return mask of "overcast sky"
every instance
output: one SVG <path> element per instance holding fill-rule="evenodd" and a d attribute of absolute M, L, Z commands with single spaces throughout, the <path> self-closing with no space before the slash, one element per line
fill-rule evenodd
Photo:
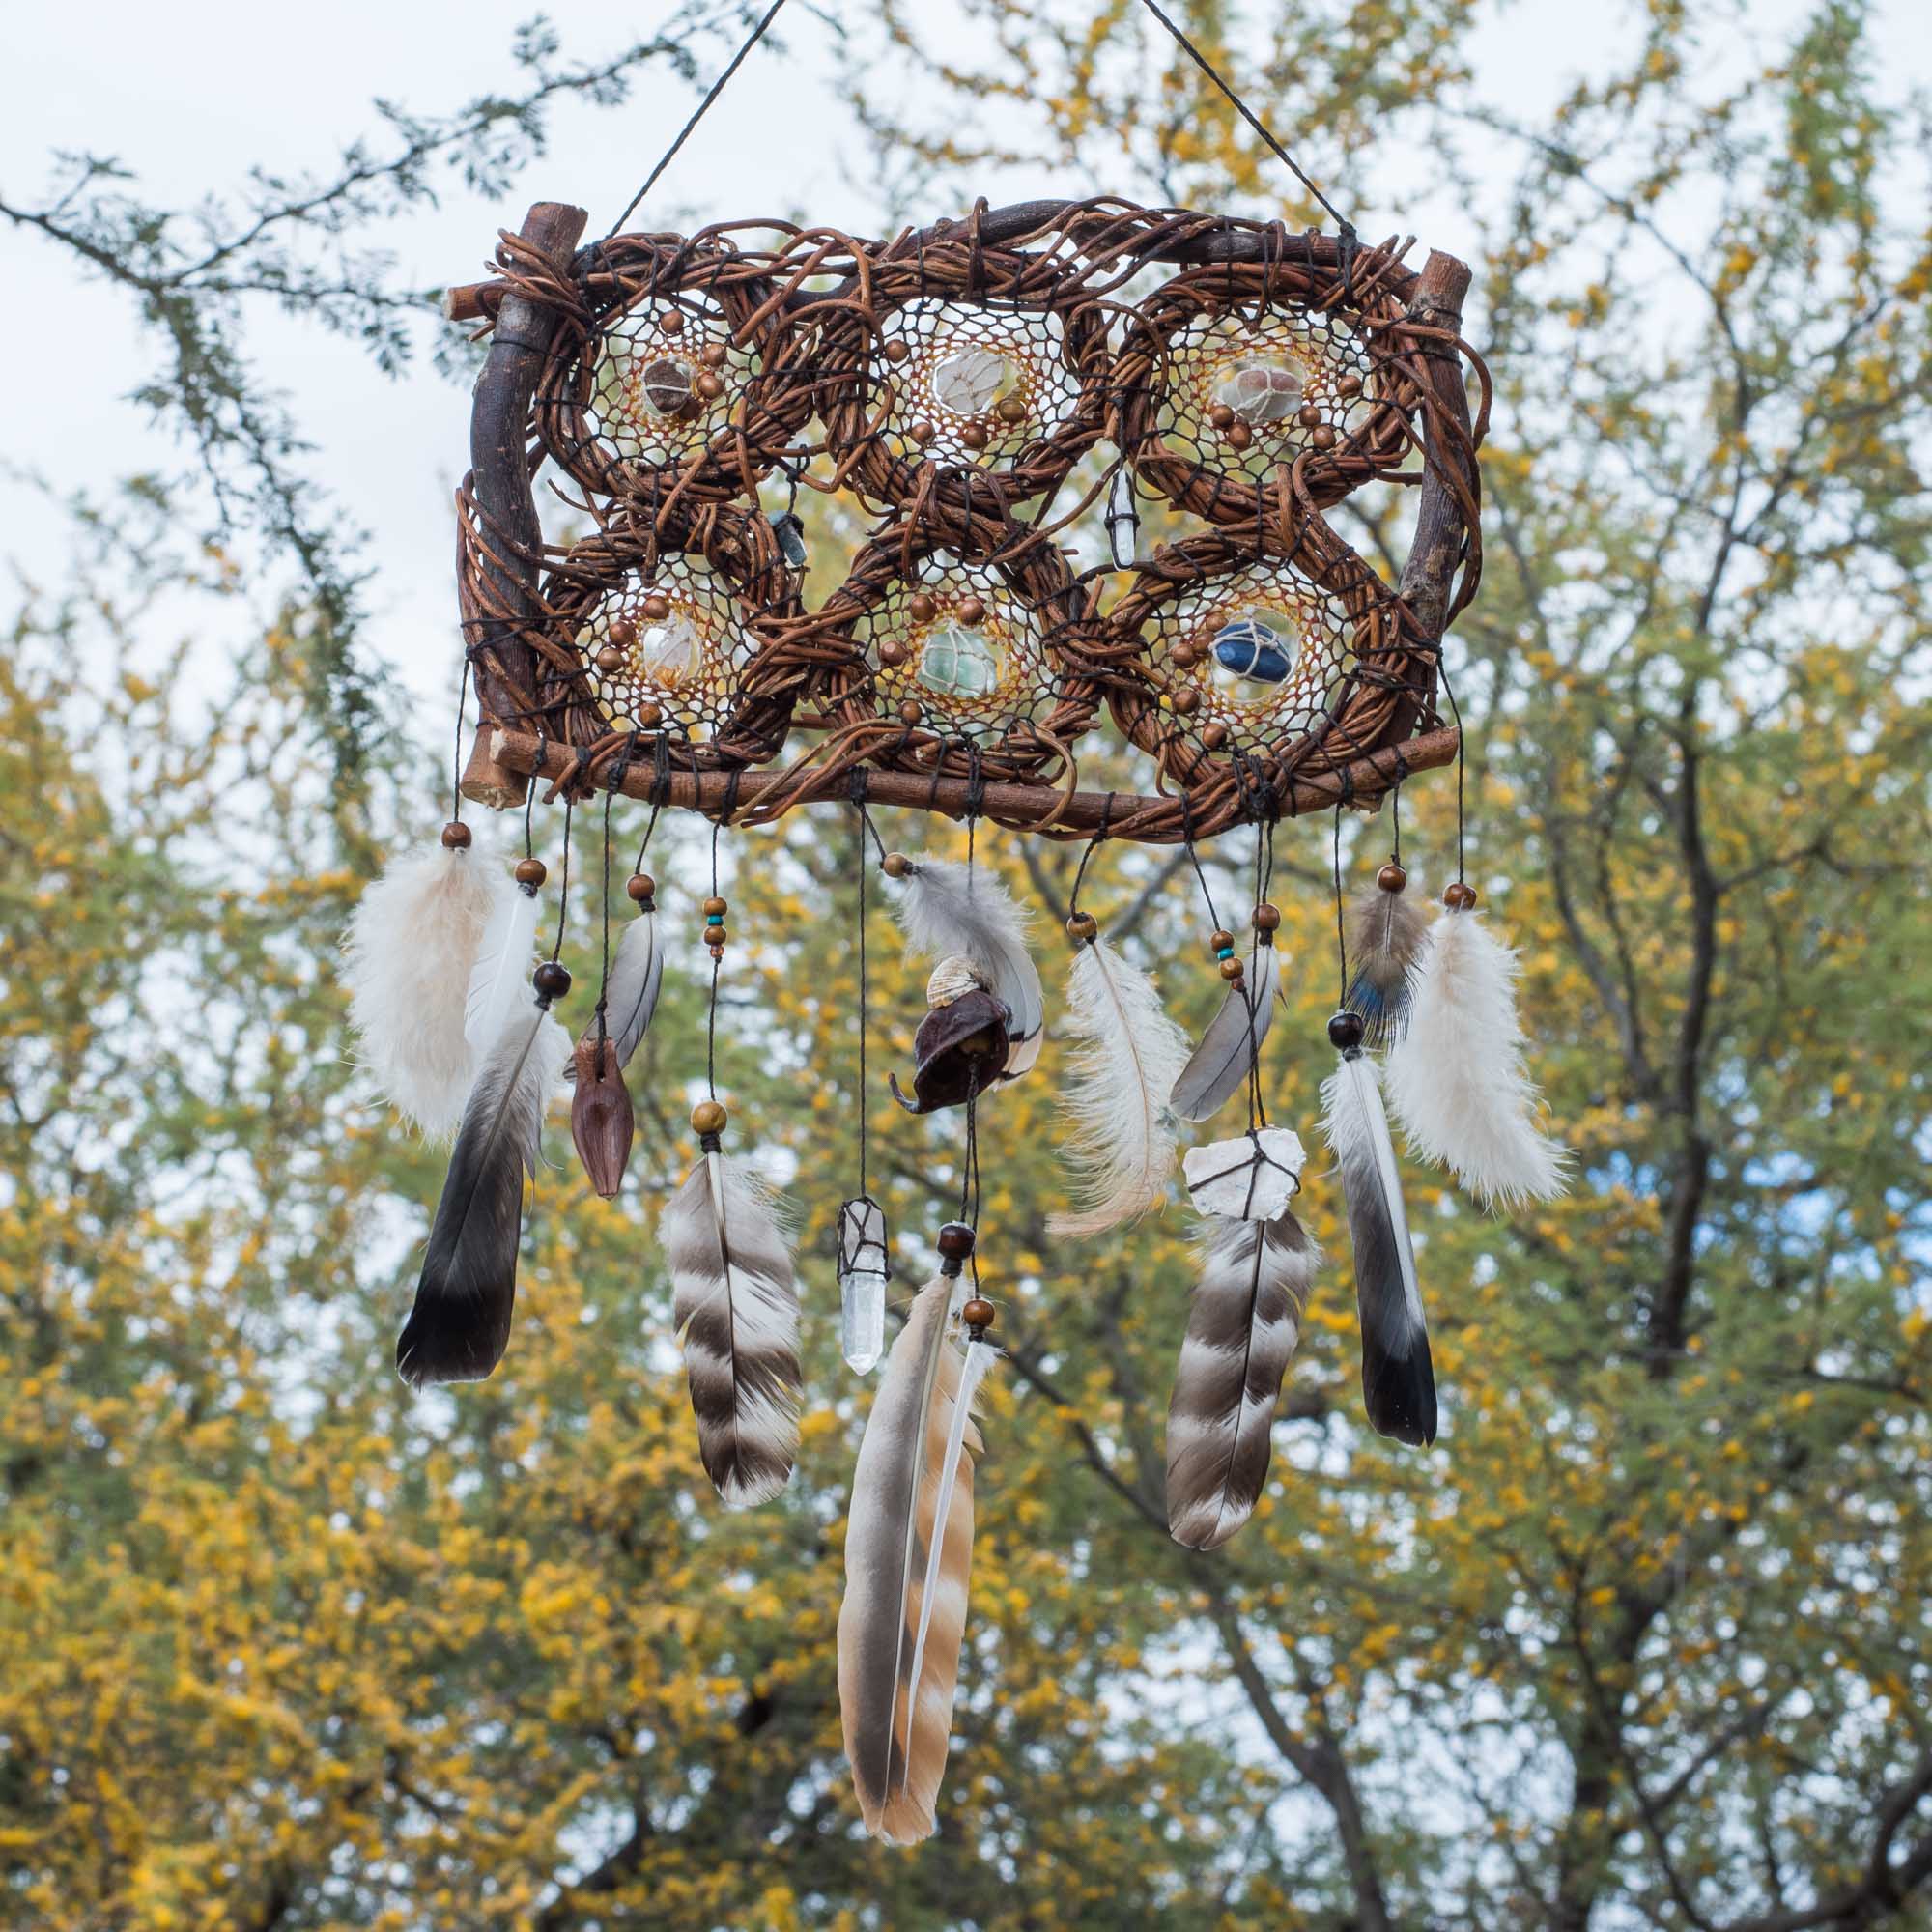
<path fill-rule="evenodd" d="M 32 203 L 59 148 L 114 155 L 137 172 L 145 197 L 181 206 L 240 182 L 253 163 L 287 173 L 326 170 L 341 143 L 376 128 L 368 103 L 378 96 L 431 113 L 514 82 L 508 45 L 533 0 L 463 0 L 463 5 L 348 0 L 311 9 L 190 0 L 165 8 L 116 0 L 31 8 L 17 0 L 8 10 L 8 108 L 0 120 L 0 181 L 11 199 Z M 356 348 L 263 310 L 252 323 L 252 350 L 318 446 L 311 469 L 372 531 L 369 647 L 426 696 L 445 690 L 455 649 L 449 504 L 467 446 L 468 393 L 422 363 L 401 381 L 383 379 Z M 173 462 L 126 396 L 149 366 L 121 293 L 84 278 L 69 254 L 22 231 L 0 226 L 0 342 L 11 373 L 0 453 L 69 489 Z M 860 152 L 830 93 L 832 29 L 801 5 L 787 14 L 784 52 L 754 54 L 645 212 L 652 223 L 796 208 L 865 231 L 878 215 Z M 389 235 L 408 279 L 427 286 L 479 275 L 498 224 L 514 226 L 530 199 L 576 200 L 591 209 L 593 232 L 611 222 L 693 99 L 687 87 L 654 70 L 616 112 L 569 105 L 554 119 L 552 151 L 497 207 L 456 192 Z M 1519 0 L 1474 47 L 1486 83 L 1531 120 L 1629 26 L 1630 12 L 1559 0 Z M 549 10 L 571 55 L 592 59 L 649 30 L 668 10 L 555 0 Z M 44 582 L 57 578 L 63 524 L 29 492 L 0 476 L 6 553 Z M 1883 10 L 1880 35 L 1894 76 L 1932 80 L 1932 10 L 1908 0 Z M 1400 208 L 1364 213 L 1365 233 L 1405 225 L 1457 253 L 1472 243 L 1457 208 L 1409 193 Z M 1796 0 L 1756 0 L 1752 19 L 1769 27 L 1796 13 Z M 934 32 L 961 32 L 957 9 L 934 5 Z"/>

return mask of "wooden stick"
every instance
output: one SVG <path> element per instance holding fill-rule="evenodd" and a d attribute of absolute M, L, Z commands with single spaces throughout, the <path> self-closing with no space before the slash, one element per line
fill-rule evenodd
<path fill-rule="evenodd" d="M 1179 843 L 1185 826 L 1174 795 L 1154 797 L 1089 792 L 1065 794 L 1054 786 L 985 781 L 979 789 L 981 815 L 1020 828 L 1044 828 L 1051 837 L 1092 837 L 1104 822 L 1118 828 L 1146 812 L 1173 818 L 1172 828 L 1151 834 L 1146 842 Z M 1297 780 L 1280 807 L 1285 817 L 1324 810 L 1346 797 L 1350 804 L 1372 807 L 1407 773 L 1451 765 L 1460 748 L 1460 731 L 1444 726 L 1398 746 L 1387 747 L 1336 772 Z M 730 807 L 735 814 L 753 817 L 763 795 L 786 784 L 795 803 L 850 802 L 850 773 L 831 770 L 799 782 L 785 769 L 742 772 L 734 791 L 731 773 L 671 773 L 662 802 L 715 817 Z M 867 801 L 871 804 L 934 810 L 952 818 L 964 818 L 974 793 L 968 780 L 933 780 L 916 773 L 872 769 L 867 771 Z M 499 727 L 492 735 L 492 756 L 501 767 L 553 781 L 566 779 L 579 767 L 575 749 Z M 620 790 L 626 796 L 650 799 L 655 779 L 648 761 L 639 758 L 626 771 Z"/>

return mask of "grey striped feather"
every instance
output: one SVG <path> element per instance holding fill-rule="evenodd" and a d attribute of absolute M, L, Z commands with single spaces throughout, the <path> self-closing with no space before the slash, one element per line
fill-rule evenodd
<path fill-rule="evenodd" d="M 1208 1551 L 1223 1545 L 1248 1520 L 1262 1493 L 1270 1461 L 1272 1422 L 1282 1383 L 1294 1352 L 1310 1286 L 1323 1257 L 1291 1212 L 1268 1222 L 1208 1216 L 1201 1275 L 1195 1287 L 1172 1392 L 1167 1433 L 1167 1507 L 1171 1535 L 1184 1546 Z"/>
<path fill-rule="evenodd" d="M 664 966 L 656 910 L 645 910 L 632 920 L 623 932 L 605 991 L 606 1021 L 619 1069 L 628 1065 L 649 1026 L 657 1005 Z"/>
<path fill-rule="evenodd" d="M 557 1021 L 533 1000 L 505 1023 L 484 1060 L 468 1101 L 435 1216 L 412 1312 L 396 1345 L 397 1371 L 410 1386 L 485 1378 L 497 1367 L 507 1345 L 512 1320 L 525 1174 L 536 1169 L 544 1113 L 560 1081 L 572 1045 Z"/>
<path fill-rule="evenodd" d="M 1279 964 L 1274 944 L 1257 944 L 1244 982 L 1230 987 L 1218 1011 L 1175 1084 L 1170 1104 L 1179 1119 L 1191 1122 L 1207 1121 L 1246 1083 L 1274 1019 Z"/>
<path fill-rule="evenodd" d="M 846 1587 L 838 1627 L 838 1685 L 845 1746 L 866 1830 L 890 1843 L 910 1844 L 931 1835 L 947 1752 L 968 1594 L 973 1530 L 973 1459 L 983 1447 L 969 1415 L 960 1417 L 954 1478 L 942 1512 L 942 1481 L 961 1391 L 962 1352 L 949 1337 L 949 1306 L 955 1282 L 943 1274 L 923 1287 L 890 1355 L 858 1455 L 846 1537 Z"/>
<path fill-rule="evenodd" d="M 1363 1352 L 1363 1398 L 1372 1425 L 1381 1434 L 1419 1447 L 1435 1440 L 1437 1421 L 1436 1402 L 1426 1325 L 1394 1152 L 1375 1062 L 1358 1053 L 1346 1055 L 1322 1088 L 1325 1133 L 1340 1167 L 1352 1245 Z"/>
<path fill-rule="evenodd" d="M 674 1320 L 682 1347 L 702 1463 L 725 1504 L 736 1507 L 767 1501 L 784 1490 L 799 1442 L 799 1308 L 789 1241 L 770 1188 L 745 1164 L 710 1151 L 703 1154 L 660 1218 L 660 1235 L 674 1288 Z"/>

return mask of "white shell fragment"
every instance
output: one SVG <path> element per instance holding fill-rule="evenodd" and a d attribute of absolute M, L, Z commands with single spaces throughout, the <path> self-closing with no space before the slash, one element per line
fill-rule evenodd
<path fill-rule="evenodd" d="M 1007 385 L 1010 374 L 1007 357 L 991 348 L 971 344 L 947 355 L 934 365 L 931 378 L 933 398 L 941 408 L 961 416 L 975 417 L 989 410 Z"/>
<path fill-rule="evenodd" d="M 926 988 L 927 1008 L 936 1010 L 950 1006 L 968 993 L 986 989 L 987 980 L 974 962 L 963 955 L 953 954 L 941 958 L 932 970 Z"/>
<path fill-rule="evenodd" d="M 1183 1157 L 1183 1173 L 1192 1205 L 1199 1212 L 1253 1221 L 1271 1221 L 1285 1211 L 1297 1189 L 1307 1156 L 1298 1136 L 1291 1130 L 1270 1126 L 1255 1133 L 1191 1148 Z"/>

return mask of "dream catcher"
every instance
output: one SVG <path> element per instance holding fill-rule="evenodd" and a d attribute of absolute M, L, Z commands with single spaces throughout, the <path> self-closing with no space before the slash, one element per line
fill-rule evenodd
<path fill-rule="evenodd" d="M 1252 220 L 1094 199 L 987 208 L 881 241 L 781 224 L 611 235 L 582 248 L 582 212 L 545 203 L 497 249 L 497 277 L 451 298 L 490 337 L 458 513 L 466 684 L 482 715 L 440 849 L 399 860 L 367 893 L 349 939 L 349 978 L 366 1063 L 401 1113 L 454 1145 L 396 1363 L 412 1386 L 487 1377 L 510 1347 L 525 1191 L 550 1104 L 567 1090 L 574 1143 L 599 1194 L 620 1191 L 636 1130 L 629 1082 L 667 972 L 693 969 L 693 947 L 671 948 L 643 852 L 589 949 L 569 932 L 570 885 L 534 855 L 536 803 L 602 810 L 608 909 L 617 801 L 688 810 L 712 822 L 710 892 L 675 907 L 671 927 L 702 944 L 714 1037 L 732 931 L 717 856 L 731 829 L 828 802 L 858 814 L 861 949 L 869 873 L 929 978 L 909 1065 L 867 1060 L 862 949 L 859 1082 L 958 1129 L 959 1212 L 930 1236 L 938 1270 L 895 1310 L 893 1236 L 865 1166 L 837 1214 L 840 1337 L 851 1372 L 880 1378 L 853 1478 L 838 1676 L 858 1803 L 868 1831 L 902 1843 L 933 1831 L 969 1593 L 979 1390 L 997 1364 L 997 1265 L 981 1243 L 978 1122 L 1058 1033 L 1066 1045 L 1064 1238 L 1111 1239 L 1174 1198 L 1176 1162 L 1201 1234 L 1199 1274 L 1179 1345 L 1166 1447 L 1169 1521 L 1179 1542 L 1208 1551 L 1237 1532 L 1264 1489 L 1275 1406 L 1323 1259 L 1293 1211 L 1307 1161 L 1298 1134 L 1267 1114 L 1269 1048 L 1289 984 L 1270 891 L 1278 822 L 1333 811 L 1339 998 L 1320 1122 L 1342 1193 L 1360 1325 L 1364 1414 L 1386 1436 L 1427 1446 L 1438 1429 L 1423 1292 L 1401 1193 L 1395 1132 L 1491 1207 L 1559 1189 L 1567 1156 L 1536 1124 L 1508 947 L 1490 930 L 1460 867 L 1432 918 L 1400 862 L 1399 788 L 1461 753 L 1442 637 L 1475 592 L 1486 378 L 1457 331 L 1468 271 L 1449 257 Z M 784 1490 L 800 1448 L 802 1295 L 784 1210 L 731 1135 L 706 1050 L 695 1161 L 658 1224 L 703 1464 L 724 1504 L 758 1505 Z M 1181 847 L 1192 867 L 1220 1009 L 1192 1040 L 1082 895 L 1089 858 L 1105 838 Z M 985 865 L 885 849 L 870 806 L 894 805 L 1087 845 L 1072 895 L 1064 984 L 1040 975 L 1029 912 Z M 1388 582 L 1338 529 L 1331 513 L 1366 484 L 1414 491 L 1414 538 L 1400 582 Z M 800 491 L 842 493 L 874 520 L 839 583 L 808 602 Z M 1343 889 L 1343 810 L 1388 812 L 1391 857 L 1352 900 Z M 463 802 L 523 810 L 526 856 L 506 875 L 472 843 Z M 1232 838 L 1253 897 L 1217 909 L 1200 849 Z M 1140 791 L 1083 789 L 1080 761 L 1101 743 L 1146 771 Z M 1137 504 L 1155 499 L 1187 530 L 1140 554 Z M 594 967 L 598 998 L 573 1039 L 556 1008 Z M 549 477 L 575 531 L 548 541 L 532 485 Z M 1085 564 L 1077 542 L 1103 526 L 1107 554 Z"/>

